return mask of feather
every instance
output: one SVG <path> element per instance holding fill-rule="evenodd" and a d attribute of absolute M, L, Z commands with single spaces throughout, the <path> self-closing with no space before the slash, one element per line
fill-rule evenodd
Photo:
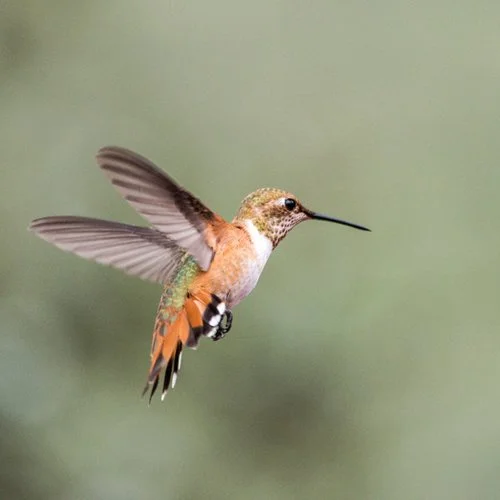
<path fill-rule="evenodd" d="M 165 398 L 170 385 L 174 387 L 180 370 L 182 350 L 184 346 L 195 347 L 200 335 L 207 335 L 219 326 L 212 326 L 212 318 L 221 314 L 225 309 L 225 303 L 214 295 L 206 293 L 196 297 L 188 296 L 182 305 L 178 307 L 168 306 L 164 309 L 160 309 L 154 328 L 151 353 L 151 363 L 146 386 L 143 391 L 143 395 L 150 389 L 150 401 L 158 385 L 161 372 L 165 368 L 162 390 L 161 399 Z"/>
<path fill-rule="evenodd" d="M 116 188 L 133 207 L 140 214 L 152 225 L 193 256 L 202 270 L 208 270 L 214 254 L 215 238 L 211 225 L 224 222 L 222 218 L 215 214 L 200 201 L 147 159 L 127 149 L 112 146 L 100 149 L 97 155 L 97 162 Z"/>
<path fill-rule="evenodd" d="M 157 230 L 92 218 L 73 216 L 54 216 L 34 220 L 31 224 L 29 229 L 33 231 L 41 238 L 64 250 L 74 253 L 84 258 L 122 270 L 131 275 L 155 282 L 164 283 L 168 282 L 185 252 L 166 236 Z"/>

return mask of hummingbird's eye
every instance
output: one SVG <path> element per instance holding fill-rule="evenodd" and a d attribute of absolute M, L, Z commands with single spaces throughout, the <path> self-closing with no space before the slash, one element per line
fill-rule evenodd
<path fill-rule="evenodd" d="M 284 205 L 287 209 L 287 210 L 291 211 L 295 209 L 297 205 L 297 203 L 294 199 L 290 198 L 288 198 L 284 200 Z"/>

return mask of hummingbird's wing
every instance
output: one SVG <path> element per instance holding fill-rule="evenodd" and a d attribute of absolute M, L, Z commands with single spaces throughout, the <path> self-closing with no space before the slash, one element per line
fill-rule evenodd
<path fill-rule="evenodd" d="M 41 238 L 64 250 L 69 251 L 89 260 L 114 267 L 134 276 L 164 284 L 169 281 L 172 274 L 177 268 L 181 258 L 186 253 L 164 234 L 154 229 L 130 225 L 97 219 L 74 216 L 52 216 L 34 220 L 29 227 Z"/>
<path fill-rule="evenodd" d="M 97 162 L 116 188 L 124 197 L 147 221 L 194 257 L 201 269 L 207 271 L 213 258 L 216 238 L 213 229 L 218 223 L 224 223 L 223 219 L 209 209 L 199 200 L 179 185 L 164 172 L 147 159 L 127 149 L 111 146 L 100 149 L 97 155 Z"/>

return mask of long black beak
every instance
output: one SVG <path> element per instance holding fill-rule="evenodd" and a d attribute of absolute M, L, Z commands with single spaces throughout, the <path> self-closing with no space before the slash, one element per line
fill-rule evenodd
<path fill-rule="evenodd" d="M 332 222 L 351 227 L 357 229 L 365 231 L 371 231 L 371 230 L 363 226 L 345 221 L 328 216 L 307 210 L 305 212 L 311 219 L 328 221 Z"/>

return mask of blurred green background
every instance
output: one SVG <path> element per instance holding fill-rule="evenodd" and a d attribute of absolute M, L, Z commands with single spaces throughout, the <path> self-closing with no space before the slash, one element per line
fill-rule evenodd
<path fill-rule="evenodd" d="M 499 2 L 253 1 L 203 0 L 46 2 L 4 0 L 0 7 L 0 105 L 2 217 L 0 329 L 0 497 L 7 499 L 363 499 L 494 499 L 500 496 L 500 314 L 499 307 L 500 57 Z M 147 155 L 224 217 L 232 219 L 243 196 L 261 186 L 278 186 L 296 193 L 308 207 L 372 227 L 371 235 L 319 222 L 300 225 L 281 245 L 271 259 L 255 292 L 235 310 L 233 329 L 222 343 L 203 342 L 197 352 L 186 352 L 179 384 L 163 404 L 156 399 L 150 408 L 140 397 L 149 362 L 150 335 L 161 288 L 58 251 L 25 230 L 31 218 L 56 214 L 76 214 L 142 223 L 96 168 L 93 157 L 99 146 L 119 144 Z"/>

